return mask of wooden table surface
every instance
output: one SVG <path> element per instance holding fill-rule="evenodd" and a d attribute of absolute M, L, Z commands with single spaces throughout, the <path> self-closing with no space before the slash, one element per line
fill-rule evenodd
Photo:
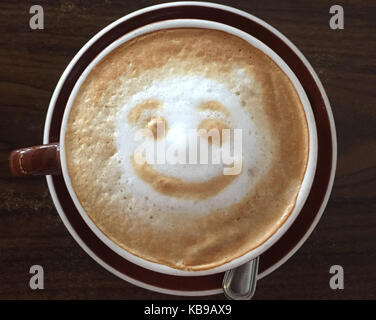
<path fill-rule="evenodd" d="M 2 0 L 0 4 L 0 256 L 0 299 L 173 299 L 177 297 L 156 293 L 137 287 L 119 279 L 101 267 L 80 248 L 65 228 L 54 207 L 44 178 L 16 179 L 10 176 L 7 166 L 9 151 L 18 147 L 41 144 L 44 122 L 50 98 L 62 72 L 79 49 L 96 33 L 110 23 L 126 14 L 160 1 L 101 0 L 73 1 L 37 1 L 45 10 L 45 30 L 30 30 L 29 25 L 29 8 L 35 2 Z M 329 26 L 329 9 L 334 1 L 278 1 L 266 0 L 260 1 L 238 0 L 221 2 L 252 13 L 278 29 L 294 43 L 308 59 L 318 74 L 328 94 L 335 118 L 338 138 L 338 163 L 333 192 L 320 223 L 300 250 L 280 268 L 259 282 L 255 299 L 376 299 L 376 124 L 375 88 L 376 76 L 376 1 L 341 1 L 345 14 L 345 30 L 331 30 Z M 33 290 L 29 289 L 29 267 L 34 264 L 43 265 L 45 274 L 45 290 Z M 329 267 L 340 264 L 344 269 L 344 290 L 332 290 L 329 286 Z M 210 298 L 223 299 L 221 294 Z"/>

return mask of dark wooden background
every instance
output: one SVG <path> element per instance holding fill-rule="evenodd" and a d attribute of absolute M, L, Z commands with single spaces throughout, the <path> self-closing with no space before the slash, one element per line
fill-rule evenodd
<path fill-rule="evenodd" d="M 11 149 L 41 143 L 46 112 L 54 87 L 66 66 L 80 48 L 96 33 L 110 23 L 126 14 L 159 1 L 101 0 L 73 1 L 16 1 L 2 0 L 0 4 L 0 299 L 172 299 L 176 297 L 156 293 L 136 287 L 121 280 L 102 268 L 83 251 L 68 233 L 55 210 L 44 178 L 16 179 L 8 175 L 7 158 Z M 321 221 L 309 239 L 297 253 L 279 269 L 259 282 L 255 299 L 376 299 L 376 107 L 375 103 L 376 39 L 376 2 L 372 0 L 341 1 L 345 12 L 345 30 L 333 30 L 329 28 L 329 7 L 338 2 L 325 0 L 306 1 L 238 0 L 222 2 L 254 14 L 278 29 L 294 43 L 310 61 L 323 83 L 332 105 L 338 133 L 338 166 L 333 192 Z M 35 264 L 43 265 L 45 273 L 45 290 L 32 291 L 29 287 L 29 267 Z M 32 31 L 29 27 L 29 7 L 34 4 L 41 4 L 45 12 L 45 29 Z M 343 266 L 345 273 L 345 290 L 331 290 L 329 286 L 329 267 L 337 264 Z M 223 299 L 222 294 L 210 298 Z"/>

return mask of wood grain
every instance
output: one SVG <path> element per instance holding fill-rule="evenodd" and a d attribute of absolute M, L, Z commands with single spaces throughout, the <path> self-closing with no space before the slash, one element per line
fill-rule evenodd
<path fill-rule="evenodd" d="M 7 1 L 0 3 L 0 264 L 0 299 L 170 299 L 179 298 L 147 291 L 122 281 L 99 266 L 75 242 L 63 225 L 51 201 L 44 178 L 17 179 L 10 177 L 7 166 L 7 157 L 12 149 L 41 143 L 45 116 L 53 90 L 62 72 L 78 50 L 96 33 L 110 23 L 126 14 L 159 1 L 94 0 L 90 1 L 37 1 L 45 10 L 45 29 L 32 31 L 29 27 L 29 9 L 33 1 Z M 321 222 L 303 247 L 283 266 L 258 283 L 255 299 L 376 299 L 376 294 L 376 110 L 375 104 L 376 60 L 376 1 L 341 1 L 345 11 L 345 30 L 333 30 L 329 28 L 329 11 L 332 1 L 274 1 L 270 0 L 256 1 L 238 0 L 221 2 L 252 13 L 279 29 L 303 52 L 319 75 L 331 102 L 337 127 L 338 143 L 338 167 L 333 192 Z M 32 291 L 29 287 L 29 267 L 34 264 L 41 264 L 45 271 L 45 290 Z M 329 267 L 336 264 L 343 265 L 345 272 L 345 290 L 331 290 L 329 286 Z M 213 299 L 223 299 L 223 295 L 216 295 Z"/>

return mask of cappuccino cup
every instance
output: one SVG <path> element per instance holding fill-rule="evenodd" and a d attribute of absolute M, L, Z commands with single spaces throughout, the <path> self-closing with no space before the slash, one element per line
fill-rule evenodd
<path fill-rule="evenodd" d="M 214 274 L 233 269 L 259 256 L 275 243 L 288 229 L 299 214 L 310 191 L 315 172 L 317 159 L 317 138 L 315 122 L 309 101 L 298 79 L 284 61 L 265 44 L 241 30 L 217 22 L 189 19 L 177 19 L 148 24 L 122 36 L 101 51 L 83 72 L 73 88 L 64 112 L 59 142 L 16 150 L 10 154 L 10 170 L 17 176 L 61 174 L 71 197 L 80 215 L 94 234 L 114 252 L 130 262 L 156 272 L 179 276 L 196 276 Z M 210 160 L 217 151 L 222 157 L 219 161 L 196 161 L 208 148 Z M 157 151 L 150 157 L 140 149 Z M 211 130 L 220 132 L 218 136 L 207 134 Z M 158 161 L 158 154 L 165 155 L 164 161 Z M 228 150 L 228 162 L 224 158 L 224 150 Z M 193 136 L 198 144 L 190 145 Z"/>

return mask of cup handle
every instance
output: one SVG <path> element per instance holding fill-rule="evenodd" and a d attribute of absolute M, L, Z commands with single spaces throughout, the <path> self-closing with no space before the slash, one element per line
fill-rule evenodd
<path fill-rule="evenodd" d="M 51 143 L 43 145 L 29 147 L 15 150 L 10 153 L 9 160 L 9 165 L 10 171 L 13 176 L 23 177 L 24 176 L 58 175 L 61 174 L 60 153 L 60 147 L 59 143 Z"/>

